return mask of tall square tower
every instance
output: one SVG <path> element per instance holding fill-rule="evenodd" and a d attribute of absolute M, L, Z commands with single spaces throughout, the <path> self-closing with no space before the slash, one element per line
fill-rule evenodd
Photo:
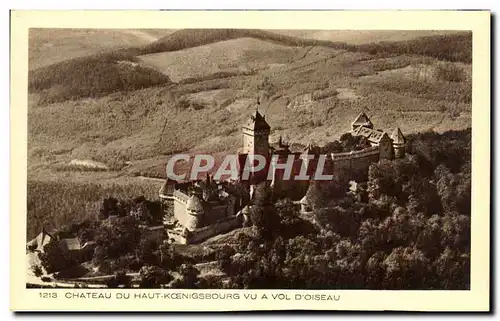
<path fill-rule="evenodd" d="M 249 120 L 244 124 L 242 128 L 243 138 L 243 154 L 258 154 L 267 157 L 269 154 L 269 141 L 270 127 L 268 123 L 266 122 L 265 117 L 260 114 L 257 109 L 251 116 Z"/>

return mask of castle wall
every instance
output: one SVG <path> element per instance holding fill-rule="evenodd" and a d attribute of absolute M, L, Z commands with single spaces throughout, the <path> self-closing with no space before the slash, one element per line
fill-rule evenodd
<path fill-rule="evenodd" d="M 183 226 L 187 226 L 186 225 L 188 221 L 188 216 L 186 206 L 186 202 L 177 198 L 174 201 L 174 216 L 177 221 Z"/>
<path fill-rule="evenodd" d="M 380 158 L 380 146 L 372 146 L 359 151 L 355 151 L 342 153 L 331 153 L 327 158 L 321 174 L 328 175 L 333 175 L 333 179 L 341 183 L 346 183 L 351 180 L 364 181 L 368 180 L 368 172 L 371 164 L 377 162 Z M 294 177 L 299 174 L 303 161 L 299 159 L 299 155 L 295 155 L 296 157 L 292 171 L 291 179 L 295 182 L 291 183 L 290 181 L 284 182 L 283 178 L 284 170 L 277 170 L 274 179 L 274 189 L 275 193 L 282 194 L 289 196 L 296 195 L 292 198 L 302 197 L 307 189 L 309 182 L 305 181 L 294 180 Z M 307 174 L 313 179 L 316 171 L 318 155 L 316 155 L 314 160 L 309 163 Z M 283 158 L 280 163 L 287 161 Z"/>
<path fill-rule="evenodd" d="M 331 174 L 333 175 L 333 179 L 337 181 L 343 182 L 349 180 L 351 175 L 351 156 L 349 155 L 332 155 L 332 164 L 331 168 L 332 168 Z M 341 153 L 344 154 L 346 153 Z"/>
<path fill-rule="evenodd" d="M 210 225 L 214 223 L 227 217 L 228 216 L 227 211 L 228 206 L 227 204 L 223 204 L 221 205 L 217 205 L 213 206 L 212 205 L 210 210 L 205 216 L 204 225 Z"/>
<path fill-rule="evenodd" d="M 375 146 L 358 151 L 354 151 L 346 153 L 332 153 L 331 155 L 334 179 L 342 182 L 346 182 L 350 180 L 362 181 L 367 179 L 368 177 L 369 166 L 373 163 L 378 161 L 380 156 L 379 148 Z"/>
<path fill-rule="evenodd" d="M 402 146 L 396 146 L 398 145 L 394 146 L 394 154 L 395 158 L 404 158 L 405 154 L 405 149 L 404 145 Z"/>
<path fill-rule="evenodd" d="M 170 229 L 166 232 L 168 232 L 168 237 L 169 239 L 173 239 L 176 243 L 182 244 L 186 244 L 187 242 L 187 241 L 182 232 L 180 231 Z"/>
<path fill-rule="evenodd" d="M 159 244 L 165 237 L 166 231 L 163 225 L 159 225 L 161 226 L 156 226 L 148 228 L 148 229 L 144 234 L 144 238 L 151 241 L 155 241 Z"/>
<path fill-rule="evenodd" d="M 226 216 L 231 216 L 235 215 L 235 210 L 236 202 L 235 204 L 236 199 L 232 197 L 228 200 L 228 206 L 226 210 Z"/>
<path fill-rule="evenodd" d="M 187 243 L 192 244 L 199 243 L 207 239 L 216 235 L 225 233 L 242 226 L 242 216 L 232 216 L 224 219 L 212 225 L 192 231 L 188 237 Z"/>
<path fill-rule="evenodd" d="M 190 231 L 192 231 L 204 225 L 203 220 L 205 219 L 205 215 L 196 215 L 187 211 L 186 215 L 184 216 L 186 217 L 184 226 L 186 228 Z"/>

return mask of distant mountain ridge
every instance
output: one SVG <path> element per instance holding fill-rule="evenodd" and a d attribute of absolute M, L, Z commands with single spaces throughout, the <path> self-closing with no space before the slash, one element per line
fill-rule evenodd
<path fill-rule="evenodd" d="M 356 46 L 341 42 L 335 42 L 323 40 L 307 39 L 300 38 L 284 35 L 262 30 L 246 29 L 182 29 L 159 39 L 151 44 L 145 46 L 141 49 L 141 53 L 146 54 L 169 51 L 175 51 L 204 45 L 216 42 L 239 38 L 253 38 L 288 46 L 322 46 L 337 49 L 354 50 Z"/>
<path fill-rule="evenodd" d="M 169 75 L 164 74 L 157 70 L 137 64 L 137 56 L 163 52 L 176 51 L 239 38 L 252 38 L 292 47 L 312 47 L 316 46 L 356 52 L 362 52 L 380 56 L 407 55 L 419 55 L 433 57 L 442 60 L 470 63 L 472 59 L 472 36 L 470 32 L 422 37 L 407 41 L 372 43 L 357 45 L 324 40 L 306 39 L 284 35 L 262 30 L 240 29 L 183 29 L 165 36 L 150 44 L 140 47 L 132 47 L 84 57 L 75 58 L 36 69 L 29 72 L 29 93 L 42 92 L 42 101 L 47 103 L 85 97 L 97 97 L 119 91 L 128 91 L 170 83 Z M 118 61 L 129 61 L 129 65 L 119 64 Z"/>
<path fill-rule="evenodd" d="M 302 47 L 313 46 L 319 46 L 342 50 L 368 52 L 374 54 L 418 54 L 437 58 L 442 60 L 457 61 L 468 63 L 472 62 L 472 51 L 467 49 L 472 45 L 472 32 L 458 32 L 447 35 L 438 35 L 419 37 L 415 39 L 402 41 L 378 42 L 357 45 L 334 41 L 302 38 L 295 37 L 262 30 L 246 29 L 183 29 L 163 37 L 139 50 L 143 54 L 180 50 L 232 39 L 247 37 L 268 41 L 282 45 Z"/>

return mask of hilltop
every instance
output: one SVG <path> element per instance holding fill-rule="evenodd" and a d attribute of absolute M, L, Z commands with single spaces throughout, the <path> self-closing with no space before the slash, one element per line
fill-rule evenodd
<path fill-rule="evenodd" d="M 241 29 L 184 29 L 175 32 L 156 41 L 144 47 L 141 52 L 145 54 L 173 51 L 196 47 L 217 42 L 240 38 L 253 38 L 282 45 L 298 47 L 301 46 L 320 46 L 331 47 L 337 49 L 346 49 L 354 47 L 342 42 L 335 42 L 312 39 L 307 39 L 288 36 L 268 31 L 261 30 Z"/>
<path fill-rule="evenodd" d="M 299 29 L 291 30 L 279 30 L 266 30 L 268 31 L 293 37 L 311 39 L 344 42 L 348 44 L 357 45 L 368 43 L 387 42 L 396 42 L 412 40 L 421 37 L 443 35 L 450 34 L 450 31 L 440 30 L 303 30 Z"/>
<path fill-rule="evenodd" d="M 43 104 L 85 97 L 98 97 L 119 91 L 130 91 L 163 84 L 167 84 L 171 81 L 167 76 L 153 69 L 138 65 L 134 57 L 127 54 L 100 54 L 91 56 L 76 58 L 33 70 L 29 72 L 29 82 L 28 89 L 30 93 L 39 93 L 39 103 Z"/>
<path fill-rule="evenodd" d="M 253 38 L 285 46 L 304 47 L 317 46 L 343 50 L 366 52 L 373 54 L 379 53 L 386 54 L 417 54 L 445 60 L 467 62 L 471 63 L 471 50 L 467 50 L 472 46 L 472 34 L 468 32 L 459 32 L 444 34 L 439 34 L 414 38 L 410 37 L 404 37 L 405 41 L 388 41 L 366 42 L 356 44 L 340 41 L 324 40 L 325 37 L 308 38 L 296 37 L 281 33 L 262 30 L 242 29 L 183 29 L 161 38 L 154 42 L 144 47 L 139 51 L 143 54 L 174 51 L 201 46 L 217 42 L 240 38 Z"/>
<path fill-rule="evenodd" d="M 150 43 L 175 31 L 167 29 L 72 29 L 30 28 L 29 33 L 29 69 L 31 70 L 46 66 L 66 60 L 74 58 L 97 54 L 109 50 L 142 46 Z"/>

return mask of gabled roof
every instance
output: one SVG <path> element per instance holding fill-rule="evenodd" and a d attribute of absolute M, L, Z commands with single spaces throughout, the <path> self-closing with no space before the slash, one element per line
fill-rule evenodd
<path fill-rule="evenodd" d="M 364 112 L 361 112 L 352 123 L 352 125 L 353 127 L 358 126 L 365 126 L 371 128 L 373 128 L 373 124 L 372 123 L 368 117 Z"/>
<path fill-rule="evenodd" d="M 369 136 L 369 141 L 372 142 L 378 143 L 382 138 L 384 136 L 385 132 L 378 130 L 372 130 L 370 137 Z"/>
<path fill-rule="evenodd" d="M 36 248 L 34 250 L 43 251 L 44 246 L 49 243 L 50 243 L 53 238 L 53 235 L 58 231 L 46 232 L 44 228 L 43 230 L 42 228 L 42 232 L 38 234 L 35 238 L 28 242 L 27 245 L 28 247 L 32 246 Z"/>
<path fill-rule="evenodd" d="M 357 136 L 362 136 L 366 138 L 369 138 L 372 134 L 374 130 L 370 128 L 362 126 L 361 126 L 357 128 L 354 133 L 356 137 Z"/>
<path fill-rule="evenodd" d="M 254 130 L 270 130 L 270 126 L 269 125 L 266 121 L 264 116 L 263 116 L 256 110 L 251 116 L 249 120 L 247 121 L 243 127 L 246 128 Z"/>
<path fill-rule="evenodd" d="M 393 130 L 393 131 L 390 138 L 392 139 L 394 144 L 404 144 L 405 142 L 405 138 L 401 131 L 399 127 L 398 127 Z"/>

